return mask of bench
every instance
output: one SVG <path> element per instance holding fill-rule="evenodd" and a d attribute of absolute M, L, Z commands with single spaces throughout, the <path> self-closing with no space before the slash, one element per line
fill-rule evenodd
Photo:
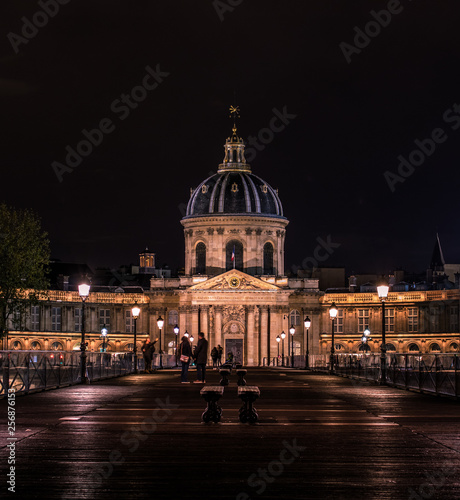
<path fill-rule="evenodd" d="M 221 368 L 219 371 L 222 377 L 220 384 L 222 386 L 226 386 L 229 384 L 229 380 L 228 378 L 231 372 L 231 368 Z"/>
<path fill-rule="evenodd" d="M 244 377 L 247 373 L 247 370 L 245 369 L 240 368 L 236 370 L 236 371 L 238 378 L 237 385 L 240 386 L 246 386 L 246 381 Z"/>
<path fill-rule="evenodd" d="M 207 403 L 207 407 L 202 416 L 202 421 L 206 423 L 210 422 L 211 420 L 217 423 L 220 421 L 222 413 L 222 408 L 217 405 L 217 401 L 222 397 L 224 391 L 224 387 L 221 385 L 217 386 L 208 386 L 204 387 L 200 390 L 200 394 L 204 399 Z"/>
<path fill-rule="evenodd" d="M 258 415 L 256 410 L 253 405 L 253 404 L 257 399 L 260 395 L 260 389 L 256 386 L 238 386 L 238 397 L 243 401 L 243 405 L 239 412 L 239 418 L 240 422 L 244 423 L 248 422 L 250 423 L 254 423 L 258 421 Z"/>

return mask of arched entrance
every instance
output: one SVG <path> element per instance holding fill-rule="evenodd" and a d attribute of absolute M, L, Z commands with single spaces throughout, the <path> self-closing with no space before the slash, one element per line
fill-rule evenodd
<path fill-rule="evenodd" d="M 237 364 L 244 364 L 244 325 L 238 321 L 230 321 L 223 327 L 224 341 L 224 357 L 225 361 L 229 361 L 229 355 L 231 355 L 233 362 Z"/>

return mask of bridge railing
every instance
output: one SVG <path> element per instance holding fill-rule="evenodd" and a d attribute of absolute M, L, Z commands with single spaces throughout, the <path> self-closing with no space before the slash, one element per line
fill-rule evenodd
<path fill-rule="evenodd" d="M 0 351 L 0 397 L 4 397 L 9 389 L 14 389 L 16 393 L 26 394 L 31 391 L 60 387 L 79 383 L 81 379 L 81 358 L 80 351 L 18 351 Z M 134 371 L 133 357 L 132 353 L 103 353 L 87 352 L 87 376 L 90 382 L 128 374 Z M 139 370 L 143 365 L 143 361 L 139 359 Z"/>
<path fill-rule="evenodd" d="M 428 393 L 460 397 L 460 354 L 406 354 L 386 353 L 386 384 L 408 389 L 414 389 Z M 334 358 L 334 374 L 359 379 L 371 381 L 382 381 L 380 353 L 360 353 L 358 354 L 336 354 Z M 309 368 L 314 371 L 330 371 L 330 355 L 309 355 Z M 294 356 L 294 367 L 299 368 L 304 367 L 304 357 Z"/>

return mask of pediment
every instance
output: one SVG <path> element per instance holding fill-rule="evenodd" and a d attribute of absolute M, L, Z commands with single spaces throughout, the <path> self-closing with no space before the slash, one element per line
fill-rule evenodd
<path fill-rule="evenodd" d="M 262 291 L 267 290 L 281 290 L 278 286 L 266 282 L 235 269 L 234 269 L 222 274 L 197 284 L 190 287 L 189 290 L 215 290 L 236 291 L 243 290 L 248 291 L 253 290 L 257 291 L 258 290 Z"/>

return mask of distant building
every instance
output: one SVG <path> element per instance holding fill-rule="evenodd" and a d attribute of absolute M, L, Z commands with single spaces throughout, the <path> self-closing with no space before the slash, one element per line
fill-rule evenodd
<path fill-rule="evenodd" d="M 344 269 L 315 268 L 310 276 L 287 277 L 284 267 L 284 243 L 288 224 L 278 192 L 263 179 L 254 174 L 244 155 L 244 144 L 235 129 L 224 145 L 225 156 L 216 173 L 202 181 L 191 193 L 186 214 L 181 221 L 185 242 L 185 269 L 178 277 L 172 277 L 170 269 L 157 269 L 154 254 L 147 249 L 139 255 L 139 266 L 116 270 L 97 270 L 93 277 L 93 286 L 86 303 L 87 319 L 85 323 L 90 351 L 98 351 L 102 345 L 101 329 L 104 325 L 109 331 L 108 351 L 127 351 L 133 348 L 133 320 L 130 310 L 136 301 L 141 310 L 137 325 L 139 344 L 148 336 L 158 337 L 157 318 L 161 315 L 165 320 L 162 336 L 162 350 L 173 354 L 176 338 L 173 329 L 176 324 L 180 328 L 179 338 L 186 331 L 195 335 L 202 330 L 212 346 L 223 345 L 225 355 L 232 351 L 236 360 L 248 365 L 262 365 L 276 357 L 281 346 L 276 339 L 283 331 L 288 335 L 284 347 L 285 355 L 289 354 L 289 328 L 294 327 L 292 342 L 294 355 L 306 354 L 307 338 L 311 354 L 329 353 L 331 345 L 331 322 L 328 311 L 332 302 L 336 303 L 339 313 L 336 323 L 335 347 L 342 352 L 359 352 L 362 334 L 367 326 L 372 332 L 371 350 L 377 353 L 380 347 L 381 306 L 375 288 L 384 277 L 392 285 L 386 307 L 387 341 L 396 352 L 459 352 L 459 290 L 428 290 L 428 286 L 422 289 L 404 281 L 402 271 L 386 277 L 375 275 L 351 276 L 346 288 Z M 74 282 L 62 270 L 62 284 L 58 280 L 46 300 L 33 307 L 9 335 L 9 347 L 15 349 L 79 349 L 81 327 L 81 301 Z M 446 272 L 445 264 L 436 255 L 433 273 Z M 303 320 L 308 316 L 312 321 L 308 332 Z"/>

